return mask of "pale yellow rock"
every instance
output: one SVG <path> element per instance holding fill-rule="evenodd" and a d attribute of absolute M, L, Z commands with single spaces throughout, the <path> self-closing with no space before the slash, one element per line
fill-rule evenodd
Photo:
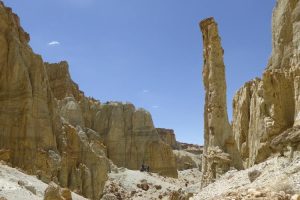
<path fill-rule="evenodd" d="M 178 149 L 179 148 L 177 143 L 175 135 L 174 130 L 171 129 L 157 128 L 156 129 L 160 137 L 163 141 L 164 142 L 169 145 L 174 149 Z"/>
<path fill-rule="evenodd" d="M 101 107 L 97 113 L 94 121 L 94 125 L 93 129 L 97 131 L 103 139 L 104 143 L 107 147 L 107 155 L 117 166 L 124 167 L 131 169 L 140 169 L 143 163 L 149 166 L 151 171 L 160 173 L 162 175 L 177 177 L 176 161 L 174 155 L 170 146 L 162 142 L 154 126 L 150 113 L 142 109 L 137 109 L 131 104 L 124 104 L 116 102 L 112 102 L 107 104 L 102 104 Z"/>
<path fill-rule="evenodd" d="M 209 18 L 200 22 L 200 26 L 203 36 L 203 57 L 204 61 L 203 72 L 202 71 L 205 90 L 204 124 L 204 146 L 202 168 L 203 173 L 202 182 L 202 187 L 203 187 L 210 183 L 218 176 L 220 172 L 225 172 L 228 167 L 228 162 L 224 165 L 222 164 L 223 160 L 213 160 L 210 154 L 211 149 L 217 148 L 226 153 L 231 153 L 232 166 L 233 165 L 238 168 L 242 168 L 239 154 L 233 136 L 231 126 L 228 121 L 226 97 L 225 64 L 224 66 L 223 56 L 224 52 L 222 47 L 217 25 L 213 18 Z"/>
<path fill-rule="evenodd" d="M 296 0 L 278 0 L 275 8 L 273 12 L 272 29 L 272 34 L 273 42 L 272 54 L 267 68 L 263 74 L 261 79 L 258 78 L 247 83 L 236 93 L 233 103 L 233 131 L 235 139 L 245 167 L 250 167 L 265 160 L 272 154 L 275 147 L 271 148 L 271 143 L 273 139 L 291 127 L 299 125 L 300 94 L 299 79 L 300 75 L 299 60 L 299 50 L 300 28 L 299 24 L 300 8 L 300 3 Z"/>
<path fill-rule="evenodd" d="M 6 8 L 1 1 L 0 9 L 0 81 L 0 159 L 12 163 L 13 166 L 21 168 L 28 173 L 37 175 L 44 182 L 54 181 L 72 189 L 92 199 L 99 199 L 102 194 L 103 187 L 106 180 L 109 167 L 109 163 L 106 157 L 106 149 L 102 143 L 100 136 L 95 132 L 84 127 L 85 123 L 83 116 L 82 106 L 77 102 L 83 95 L 71 80 L 66 61 L 58 64 L 44 64 L 41 56 L 35 54 L 28 44 L 29 36 L 20 26 L 19 18 L 14 14 L 10 8 Z M 80 127 L 77 130 L 69 124 Z M 65 101 L 65 97 L 72 98 Z"/>

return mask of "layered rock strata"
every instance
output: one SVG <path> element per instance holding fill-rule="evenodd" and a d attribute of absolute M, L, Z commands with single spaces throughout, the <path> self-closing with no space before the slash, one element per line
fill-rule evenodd
<path fill-rule="evenodd" d="M 85 97 L 83 92 L 79 90 L 77 85 L 73 82 L 69 73 L 67 62 L 63 62 L 52 64 L 47 63 L 46 67 L 49 78 L 50 85 L 54 95 L 58 102 L 59 113 L 65 122 L 70 124 L 75 127 L 84 127 L 96 133 L 98 141 L 103 143 L 106 147 L 106 155 L 115 164 L 120 167 L 125 167 L 131 169 L 139 169 L 143 163 L 150 166 L 151 171 L 159 173 L 166 176 L 177 177 L 176 162 L 175 157 L 170 146 L 160 139 L 158 132 L 153 125 L 152 117 L 150 113 L 143 109 L 136 109 L 134 105 L 129 103 L 113 102 L 109 102 L 102 104 L 98 101 L 92 98 Z"/>

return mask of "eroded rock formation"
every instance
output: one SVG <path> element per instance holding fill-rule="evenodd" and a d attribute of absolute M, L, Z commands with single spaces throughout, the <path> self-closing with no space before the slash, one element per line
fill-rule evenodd
<path fill-rule="evenodd" d="M 161 139 L 170 146 L 174 149 L 178 149 L 179 147 L 177 142 L 176 139 L 175 135 L 174 130 L 171 129 L 157 128 L 156 129 Z"/>
<path fill-rule="evenodd" d="M 4 159 L 12 164 L 25 170 L 29 173 L 38 175 L 40 179 L 46 182 L 54 181 L 60 183 L 62 186 L 71 188 L 91 199 L 99 199 L 101 195 L 107 177 L 108 167 L 108 162 L 101 148 L 97 148 L 98 141 L 86 139 L 87 135 L 84 130 L 76 129 L 70 125 L 65 125 L 61 119 L 58 105 L 52 89 L 46 67 L 42 59 L 39 55 L 34 54 L 32 50 L 28 44 L 29 40 L 29 35 L 21 28 L 19 19 L 11 10 L 0 3 L 0 71 L 1 69 L 0 80 L 0 151 L 5 153 Z M 58 84 L 57 88 L 62 88 Z"/>
<path fill-rule="evenodd" d="M 299 83 L 299 50 L 300 28 L 299 23 L 300 17 L 300 3 L 296 0 L 278 0 L 273 13 L 272 31 L 273 41 L 272 55 L 268 65 L 261 79 L 255 79 L 245 84 L 236 94 L 234 98 L 233 105 L 234 112 L 233 119 L 233 130 L 243 161 L 245 168 L 263 161 L 271 155 L 273 151 L 270 145 L 273 139 L 284 131 L 293 126 L 298 125 L 299 121 Z"/>
<path fill-rule="evenodd" d="M 225 64 L 224 66 L 223 56 L 224 52 L 222 47 L 217 25 L 213 18 L 209 18 L 200 22 L 200 26 L 203 36 L 203 56 L 204 60 L 203 73 L 203 79 L 206 93 L 205 97 L 204 120 L 204 145 L 202 169 L 203 173 L 203 187 L 213 181 L 217 176 L 217 172 L 223 172 L 229 169 L 228 164 L 224 165 L 220 159 L 212 159 L 218 157 L 214 154 L 219 153 L 221 154 L 230 152 L 232 156 L 231 160 L 235 166 L 240 167 L 238 155 L 234 152 L 235 146 L 235 142 L 233 136 L 231 127 L 228 120 L 227 110 L 226 95 Z M 220 149 L 217 151 L 213 150 L 216 148 Z"/>
<path fill-rule="evenodd" d="M 150 166 L 150 170 L 168 176 L 177 177 L 176 162 L 171 147 L 161 140 L 153 124 L 150 113 L 141 109 L 137 109 L 131 104 L 112 103 L 102 104 L 93 98 L 85 97 L 83 92 L 79 90 L 78 85 L 72 81 L 68 68 L 68 64 L 64 61 L 56 64 L 44 63 L 41 57 L 33 52 L 28 43 L 30 39 L 29 35 L 21 28 L 19 18 L 0 1 L 0 127 L 0 159 L 10 163 L 14 166 L 24 169 L 29 173 L 36 175 L 45 182 L 54 181 L 63 187 L 67 187 L 90 199 L 100 199 L 107 176 L 112 166 L 110 159 L 121 167 L 127 167 L 131 169 L 139 169 L 143 162 Z"/>
<path fill-rule="evenodd" d="M 242 88 L 238 90 L 233 100 L 233 121 L 231 127 L 228 123 L 226 109 L 226 88 L 223 59 L 223 51 L 221 47 L 216 25 L 213 19 L 208 19 L 201 22 L 201 29 L 203 33 L 204 45 L 204 66 L 203 75 L 206 92 L 205 117 L 205 140 L 204 155 L 209 155 L 209 147 L 218 146 L 221 153 L 228 153 L 231 159 L 240 158 L 242 159 L 229 165 L 236 167 L 240 164 L 247 168 L 263 161 L 279 150 L 282 155 L 288 145 L 292 145 L 292 152 L 297 149 L 298 139 L 299 112 L 300 92 L 299 82 L 300 72 L 299 60 L 300 30 L 300 0 L 278 0 L 275 8 L 273 12 L 272 31 L 273 41 L 272 50 L 272 54 L 267 67 L 261 78 L 256 78 L 246 83 Z M 204 173 L 211 169 L 211 166 L 204 157 L 203 167 Z M 232 151 L 227 148 L 228 141 L 236 147 L 236 151 Z M 203 184 L 207 184 L 204 179 Z"/>

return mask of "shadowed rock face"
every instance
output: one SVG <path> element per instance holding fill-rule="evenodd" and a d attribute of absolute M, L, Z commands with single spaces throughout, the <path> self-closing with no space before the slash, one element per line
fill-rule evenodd
<path fill-rule="evenodd" d="M 226 159 L 226 163 L 219 159 L 215 159 L 216 157 L 209 154 L 223 153 L 231 153 L 231 160 L 236 167 L 240 168 L 239 157 L 235 150 L 236 148 L 232 133 L 232 130 L 228 120 L 227 110 L 226 95 L 225 64 L 224 66 L 223 56 L 224 52 L 221 44 L 221 40 L 218 33 L 218 28 L 216 23 L 213 18 L 209 18 L 200 22 L 200 26 L 203 36 L 203 56 L 204 60 L 203 73 L 203 79 L 206 93 L 205 98 L 204 125 L 204 142 L 203 163 L 202 167 L 203 175 L 203 186 L 207 185 L 221 173 L 226 171 L 229 168 L 227 158 Z M 218 151 L 213 150 L 218 147 Z"/>
<path fill-rule="evenodd" d="M 222 160 L 231 159 L 240 157 L 242 159 L 237 162 L 230 163 L 231 166 L 238 166 L 241 162 L 245 168 L 264 161 L 279 149 L 282 151 L 288 145 L 292 145 L 294 150 L 297 149 L 295 144 L 284 138 L 287 137 L 297 138 L 295 128 L 290 128 L 299 126 L 300 116 L 299 112 L 300 92 L 299 82 L 300 72 L 299 60 L 300 30 L 300 2 L 297 0 L 278 0 L 273 13 L 272 29 L 273 43 L 272 55 L 268 65 L 261 78 L 256 78 L 246 83 L 242 88 L 238 90 L 233 100 L 233 118 L 232 127 L 228 124 L 226 108 L 226 88 L 223 59 L 223 52 L 217 30 L 217 26 L 212 17 L 201 22 L 200 26 L 203 33 L 204 45 L 204 63 L 203 76 L 206 93 L 205 114 L 205 140 L 203 166 L 204 178 L 205 180 L 205 174 L 211 167 L 205 155 L 209 155 L 209 148 L 216 145 L 219 149 L 214 151 L 221 154 L 228 153 Z M 229 143 L 234 144 L 235 151 L 231 151 L 227 144 Z M 214 152 L 214 156 L 209 156 L 214 158 L 218 154 Z M 203 184 L 207 184 L 204 179 Z"/>
<path fill-rule="evenodd" d="M 150 166 L 150 170 L 168 176 L 177 177 L 176 162 L 170 146 L 161 140 L 154 126 L 150 113 L 142 109 L 137 109 L 131 104 L 125 104 L 114 102 L 101 105 L 94 119 L 94 125 L 93 129 L 97 131 L 104 140 L 105 145 L 107 146 L 108 156 L 116 165 L 126 167 L 130 169 L 139 169 L 143 163 Z"/>

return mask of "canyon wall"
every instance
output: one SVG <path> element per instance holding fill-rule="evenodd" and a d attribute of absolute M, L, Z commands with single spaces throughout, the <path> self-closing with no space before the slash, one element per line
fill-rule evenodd
<path fill-rule="evenodd" d="M 243 161 L 245 167 L 249 167 L 264 160 L 275 152 L 270 145 L 274 138 L 289 128 L 299 124 L 299 76 L 300 69 L 299 65 L 300 25 L 300 2 L 296 0 L 278 0 L 273 12 L 272 27 L 272 54 L 267 67 L 263 74 L 261 79 L 255 79 L 245 84 L 236 94 L 233 101 L 233 130 Z"/>
<path fill-rule="evenodd" d="M 209 155 L 208 149 L 212 148 L 219 147 L 221 153 L 226 153 L 227 160 L 221 161 L 226 165 L 230 162 L 229 166 L 247 168 L 263 161 L 278 152 L 277 146 L 282 141 L 279 137 L 283 132 L 288 135 L 285 131 L 291 130 L 294 134 L 295 130 L 290 128 L 300 125 L 299 105 L 300 99 L 299 95 L 300 91 L 299 85 L 300 77 L 299 55 L 300 51 L 300 0 L 278 0 L 273 11 L 272 28 L 272 54 L 268 65 L 261 78 L 256 78 L 248 82 L 241 88 L 236 93 L 233 100 L 233 120 L 231 125 L 228 124 L 226 109 L 226 88 L 223 59 L 223 49 L 221 48 L 216 25 L 212 18 L 202 21 L 200 25 L 203 35 L 204 60 L 203 77 L 206 92 L 205 103 L 205 111 L 204 115 L 205 119 L 205 139 L 204 154 Z M 203 173 L 213 169 L 212 164 L 208 163 L 208 159 L 203 157 Z M 236 150 L 231 152 L 226 146 L 227 138 Z M 285 151 L 286 147 L 280 148 L 281 153 Z M 208 180 L 203 180 L 202 185 L 206 185 Z M 276 142 L 271 142 L 276 138 Z M 232 160 L 237 158 L 236 162 Z"/>
<path fill-rule="evenodd" d="M 170 146 L 161 140 L 153 124 L 150 113 L 142 109 L 137 109 L 131 104 L 125 104 L 113 102 L 102 104 L 98 101 L 90 97 L 85 97 L 84 93 L 80 91 L 78 85 L 71 80 L 68 63 L 64 61 L 59 63 L 52 64 L 43 62 L 41 56 L 35 54 L 29 45 L 30 36 L 21 28 L 19 17 L 15 14 L 0 1 L 0 127 L 0 158 L 15 167 L 21 168 L 28 173 L 36 175 L 45 182 L 53 181 L 91 199 L 101 199 L 104 185 L 107 179 L 107 174 L 112 168 L 111 160 L 120 167 L 127 167 L 131 169 L 139 169 L 143 162 L 150 167 L 150 171 L 159 173 L 166 176 L 177 177 L 176 160 Z"/>

